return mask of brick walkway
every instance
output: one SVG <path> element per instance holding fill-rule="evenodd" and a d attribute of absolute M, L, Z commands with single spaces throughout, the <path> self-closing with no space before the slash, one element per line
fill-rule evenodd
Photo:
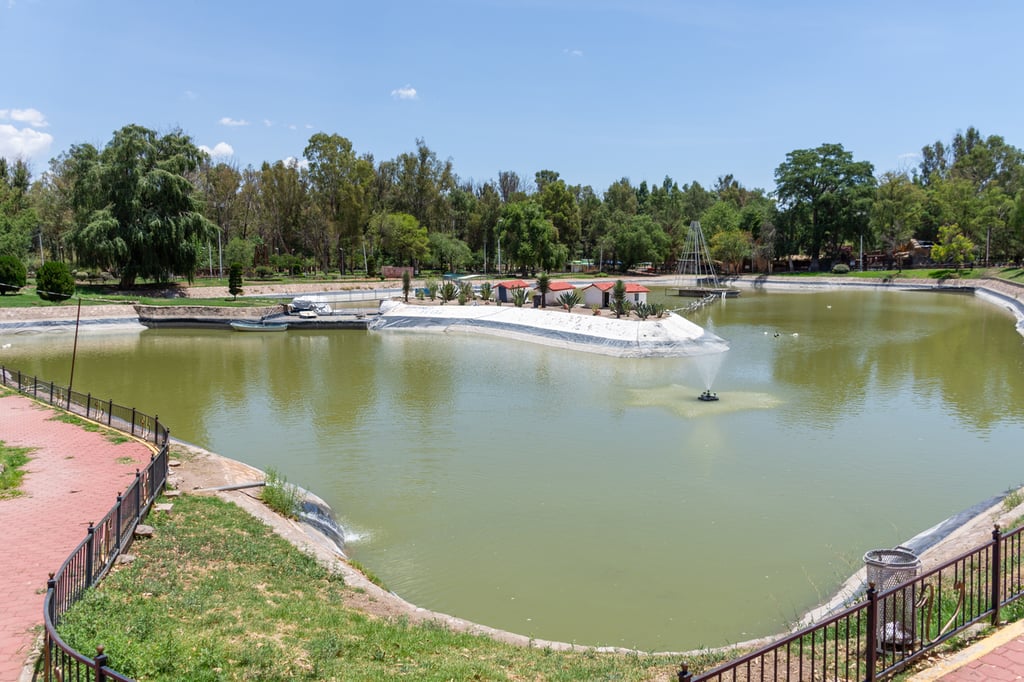
<path fill-rule="evenodd" d="M 3 550 L 0 554 L 0 680 L 18 680 L 42 622 L 42 607 L 48 574 L 55 571 L 84 537 L 89 523 L 99 521 L 133 479 L 136 470 L 149 461 L 152 450 L 134 440 L 120 444 L 111 443 L 104 435 L 53 419 L 57 412 L 20 395 L 0 396 L 0 440 L 8 446 L 33 447 L 20 490 L 26 494 L 13 499 L 0 500 L 0 523 L 3 529 Z"/>

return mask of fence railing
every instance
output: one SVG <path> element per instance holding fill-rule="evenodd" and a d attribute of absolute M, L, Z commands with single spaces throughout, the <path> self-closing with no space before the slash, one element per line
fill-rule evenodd
<path fill-rule="evenodd" d="M 128 678 L 107 667 L 107 657 L 100 646 L 94 659 L 79 653 L 64 642 L 56 631 L 64 615 L 80 598 L 86 589 L 96 584 L 110 569 L 119 555 L 131 542 L 135 530 L 165 486 L 169 463 L 169 429 L 160 424 L 158 418 L 116 404 L 111 400 L 101 400 L 0 366 L 0 384 L 60 408 L 152 442 L 159 448 L 144 470 L 136 470 L 135 480 L 117 498 L 115 504 L 99 522 L 90 524 L 85 537 L 48 581 L 44 607 L 44 642 L 42 656 L 43 680 L 109 680 L 131 682 Z"/>
<path fill-rule="evenodd" d="M 698 674 L 689 673 L 685 663 L 677 676 L 681 682 L 737 682 L 755 680 L 875 681 L 890 677 L 970 626 L 989 617 L 994 625 L 998 622 L 1001 608 L 1024 595 L 1024 558 L 1023 527 L 1003 535 L 996 526 L 989 542 L 891 589 L 878 591 L 872 583 L 860 602 L 811 626 L 795 632 L 711 670 Z"/>

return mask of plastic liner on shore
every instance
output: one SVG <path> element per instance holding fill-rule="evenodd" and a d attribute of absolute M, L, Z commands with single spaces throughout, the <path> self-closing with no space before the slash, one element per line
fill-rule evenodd
<path fill-rule="evenodd" d="M 693 356 L 724 352 L 729 349 L 726 341 L 678 315 L 669 312 L 665 317 L 643 321 L 570 313 L 552 310 L 495 306 L 420 306 L 388 301 L 381 304 L 380 315 L 369 327 L 371 331 L 462 332 L 513 338 L 540 344 L 619 357 L 674 357 Z"/>

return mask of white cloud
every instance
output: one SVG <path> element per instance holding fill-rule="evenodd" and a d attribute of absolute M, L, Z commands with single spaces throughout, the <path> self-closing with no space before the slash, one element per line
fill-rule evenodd
<path fill-rule="evenodd" d="M 562 52 L 572 57 L 582 57 L 584 53 L 582 50 L 565 48 Z"/>
<path fill-rule="evenodd" d="M 293 131 L 298 129 L 297 125 L 293 124 L 289 124 L 288 127 L 290 130 L 294 130 Z"/>
<path fill-rule="evenodd" d="M 392 98 L 406 100 L 414 100 L 418 98 L 417 90 L 409 85 L 404 87 L 395 89 L 391 91 Z"/>
<path fill-rule="evenodd" d="M 10 159 L 19 158 L 30 158 L 45 153 L 52 144 L 54 139 L 52 135 L 40 132 L 28 127 L 20 129 L 8 124 L 0 124 L 0 156 Z"/>
<path fill-rule="evenodd" d="M 308 123 L 304 125 L 304 128 L 308 130 L 313 129 L 313 125 Z"/>
<path fill-rule="evenodd" d="M 217 143 L 212 149 L 205 145 L 199 145 L 199 149 L 205 152 L 213 158 L 223 158 L 232 156 L 234 153 L 233 147 L 229 144 L 223 141 Z"/>
<path fill-rule="evenodd" d="M 219 120 L 219 124 L 230 127 L 246 126 L 250 124 L 246 119 L 240 119 L 236 120 L 229 117 L 223 117 Z"/>
<path fill-rule="evenodd" d="M 266 127 L 270 127 L 274 126 L 272 121 L 268 119 L 264 119 L 263 122 Z"/>
<path fill-rule="evenodd" d="M 194 101 L 198 99 L 199 95 L 195 92 L 191 90 L 184 90 L 183 96 L 188 100 Z"/>
<path fill-rule="evenodd" d="M 0 109 L 0 120 L 10 120 L 21 123 L 25 123 L 32 127 L 41 128 L 49 125 L 42 113 L 32 107 L 27 109 Z"/>
<path fill-rule="evenodd" d="M 290 156 L 283 160 L 284 165 L 287 167 L 295 167 L 301 170 L 308 170 L 309 166 L 309 161 L 304 158 L 298 158 Z"/>

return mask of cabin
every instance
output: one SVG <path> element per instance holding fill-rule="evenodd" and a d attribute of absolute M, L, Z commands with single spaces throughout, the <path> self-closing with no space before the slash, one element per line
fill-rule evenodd
<path fill-rule="evenodd" d="M 615 282 L 610 281 L 592 283 L 583 289 L 584 305 L 588 307 L 597 306 L 601 308 L 609 307 Z M 636 283 L 626 282 L 626 298 L 634 304 L 647 302 L 647 295 L 650 290 L 646 287 Z"/>
<path fill-rule="evenodd" d="M 549 288 L 544 300 L 544 306 L 559 306 L 558 299 L 565 292 L 574 290 L 576 287 L 569 282 L 561 281 L 550 281 Z M 535 294 L 535 307 L 540 304 L 540 296 Z"/>
<path fill-rule="evenodd" d="M 512 303 L 513 292 L 517 289 L 528 289 L 529 285 L 526 281 L 520 280 L 509 280 L 498 283 L 495 289 L 495 293 L 496 301 L 500 303 Z"/>

